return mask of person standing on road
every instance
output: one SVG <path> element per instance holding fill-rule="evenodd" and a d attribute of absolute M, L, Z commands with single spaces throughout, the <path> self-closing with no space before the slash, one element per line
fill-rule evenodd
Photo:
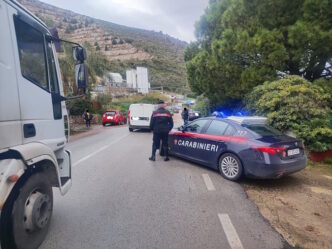
<path fill-rule="evenodd" d="M 159 147 L 160 150 L 163 149 L 163 153 L 165 157 L 163 161 L 169 161 L 168 152 L 168 135 L 169 131 L 173 128 L 173 121 L 172 116 L 169 111 L 165 109 L 165 105 L 164 101 L 160 100 L 159 102 L 158 100 L 158 110 L 154 111 L 151 117 L 150 125 L 150 129 L 153 130 L 153 135 L 152 154 L 149 160 L 154 161 L 155 161 L 155 157 L 156 151 Z M 160 148 L 160 141 L 162 141 L 162 148 Z"/>
<path fill-rule="evenodd" d="M 86 123 L 86 127 L 90 127 L 91 125 L 92 115 L 87 108 L 83 115 L 83 119 L 84 119 Z"/>
<path fill-rule="evenodd" d="M 182 118 L 184 120 L 184 124 L 185 126 L 188 122 L 189 116 L 189 112 L 187 108 L 185 107 L 182 112 L 181 114 Z"/>

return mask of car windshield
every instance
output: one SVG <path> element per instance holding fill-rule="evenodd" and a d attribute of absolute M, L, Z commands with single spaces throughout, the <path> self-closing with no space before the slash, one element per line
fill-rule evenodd
<path fill-rule="evenodd" d="M 253 124 L 251 125 L 243 125 L 243 126 L 251 131 L 251 133 L 254 133 L 255 135 L 262 136 L 279 136 L 283 134 L 279 131 L 270 126 L 266 125 L 258 124 Z"/>
<path fill-rule="evenodd" d="M 108 116 L 112 116 L 116 114 L 116 112 L 115 111 L 112 111 L 104 113 Z"/>

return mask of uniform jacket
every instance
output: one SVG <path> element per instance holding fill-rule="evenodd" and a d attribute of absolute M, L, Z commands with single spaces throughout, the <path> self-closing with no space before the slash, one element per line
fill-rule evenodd
<path fill-rule="evenodd" d="M 164 108 L 160 108 L 153 112 L 153 113 L 151 117 L 150 125 L 150 129 L 153 130 L 154 133 L 168 133 L 173 127 L 173 121 L 172 116 L 169 111 Z"/>

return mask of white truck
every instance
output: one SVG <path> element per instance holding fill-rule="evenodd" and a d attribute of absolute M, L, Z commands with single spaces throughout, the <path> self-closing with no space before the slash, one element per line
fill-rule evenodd
<path fill-rule="evenodd" d="M 0 236 L 2 249 L 37 249 L 46 236 L 50 222 L 53 206 L 52 186 L 59 188 L 62 195 L 66 194 L 72 185 L 71 174 L 71 159 L 70 152 L 65 149 L 68 138 L 69 123 L 59 65 L 56 54 L 55 46 L 62 40 L 52 35 L 45 24 L 16 1 L 6 0 L 0 0 L 0 147 Z M 84 92 L 87 84 L 87 69 L 84 63 L 86 56 L 85 49 L 78 44 L 69 42 L 73 47 L 73 55 L 75 62 L 75 79 L 77 94 Z"/>

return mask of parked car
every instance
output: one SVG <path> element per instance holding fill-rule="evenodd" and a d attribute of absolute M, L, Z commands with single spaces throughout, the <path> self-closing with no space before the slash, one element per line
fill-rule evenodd
<path fill-rule="evenodd" d="M 189 111 L 189 121 L 192 121 L 201 117 L 201 113 L 198 111 Z"/>
<path fill-rule="evenodd" d="M 170 132 L 168 141 L 170 154 L 178 156 L 194 162 L 202 164 L 214 169 L 218 170 L 223 177 L 229 180 L 236 181 L 242 176 L 254 178 L 278 178 L 301 170 L 306 167 L 306 157 L 304 149 L 304 145 L 301 140 L 285 135 L 266 124 L 266 118 L 262 117 L 230 117 L 222 119 L 214 117 L 198 119 Z"/>
<path fill-rule="evenodd" d="M 102 121 L 103 126 L 106 126 L 107 124 L 112 125 L 121 125 L 126 124 L 127 120 L 125 115 L 121 112 L 117 110 L 109 110 L 111 111 L 106 111 L 103 116 Z"/>

